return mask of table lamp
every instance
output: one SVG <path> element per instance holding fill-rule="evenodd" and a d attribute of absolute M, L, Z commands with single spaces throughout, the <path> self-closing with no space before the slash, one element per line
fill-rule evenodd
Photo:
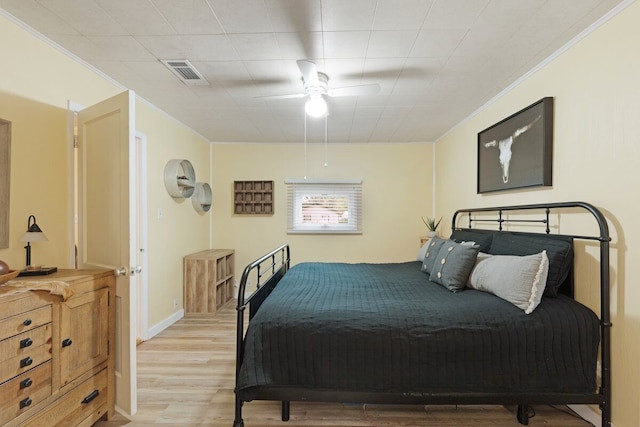
<path fill-rule="evenodd" d="M 24 247 L 26 251 L 26 265 L 25 269 L 20 271 L 19 276 L 30 276 L 45 275 L 53 273 L 57 271 L 57 267 L 36 267 L 31 264 L 31 247 L 30 242 L 49 241 L 35 221 L 37 220 L 33 214 L 28 217 L 28 228 L 25 234 L 19 240 L 28 244 Z"/>

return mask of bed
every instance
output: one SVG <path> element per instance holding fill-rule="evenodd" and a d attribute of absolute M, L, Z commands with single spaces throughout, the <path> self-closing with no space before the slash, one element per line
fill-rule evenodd
<path fill-rule="evenodd" d="M 518 406 L 517 420 L 528 425 L 528 404 L 599 404 L 602 411 L 602 426 L 611 425 L 609 285 L 609 235 L 606 221 L 598 208 L 583 202 L 560 203 L 460 210 L 453 214 L 450 239 L 432 239 L 414 261 L 382 264 L 361 263 L 357 264 L 304 262 L 291 267 L 290 246 L 282 245 L 245 267 L 239 287 L 234 427 L 243 427 L 242 406 L 253 399 L 282 401 L 282 420 L 289 420 L 291 401 L 430 404 L 497 404 Z M 599 315 L 572 298 L 574 241 L 594 241 L 599 247 L 601 305 Z M 551 218 L 585 212 L 596 220 L 598 232 L 591 236 L 551 234 Z M 542 233 L 504 230 L 509 223 L 542 227 Z M 249 295 L 246 288 L 251 276 L 257 283 L 257 290 Z M 485 229 L 477 225 L 498 224 Z"/>

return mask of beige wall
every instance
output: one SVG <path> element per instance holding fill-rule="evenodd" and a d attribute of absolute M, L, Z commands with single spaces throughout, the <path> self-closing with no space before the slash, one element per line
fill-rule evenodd
<path fill-rule="evenodd" d="M 25 258 L 24 243 L 18 240 L 26 230 L 28 216 L 34 214 L 49 241 L 32 244 L 32 263 L 70 268 L 72 264 L 71 219 L 69 209 L 71 202 L 69 189 L 71 172 L 67 125 L 67 100 L 73 100 L 87 105 L 117 93 L 115 87 L 67 57 L 59 53 L 41 40 L 29 34 L 0 15 L 0 40 L 11 41 L 3 44 L 3 58 L 0 70 L 0 117 L 12 122 L 10 210 L 10 225 L 9 248 L 0 250 L 0 259 L 6 260 L 12 268 L 24 268 Z"/>
<path fill-rule="evenodd" d="M 148 268 L 149 288 L 149 325 L 153 326 L 162 322 L 174 313 L 174 300 L 178 300 L 178 310 L 183 309 L 183 257 L 188 254 L 210 248 L 211 213 L 200 214 L 194 210 L 191 199 L 174 199 L 167 192 L 164 185 L 164 167 L 170 159 L 185 159 L 191 162 L 195 171 L 197 181 L 211 184 L 210 169 L 210 145 L 193 132 L 144 103 L 138 102 L 136 106 L 136 127 L 148 137 L 147 175 L 148 205 L 148 242 L 149 264 Z M 162 209 L 162 218 L 158 219 L 158 209 Z"/>
<path fill-rule="evenodd" d="M 3 45 L 3 57 L 0 69 L 0 117 L 12 123 L 10 223 L 10 247 L 0 250 L 0 258 L 14 268 L 23 268 L 25 261 L 24 244 L 18 240 L 26 230 L 28 216 L 33 213 L 50 241 L 32 244 L 32 262 L 68 268 L 72 267 L 72 198 L 70 188 L 72 173 L 67 125 L 67 104 L 70 100 L 82 105 L 90 105 L 119 93 L 122 89 L 0 16 L 0 40 L 11 40 Z M 185 254 L 208 248 L 210 239 L 210 215 L 200 215 L 192 208 L 190 200 L 175 202 L 164 189 L 163 172 L 166 162 L 173 158 L 185 158 L 193 162 L 198 181 L 210 182 L 210 146 L 204 139 L 144 102 L 138 101 L 136 105 L 136 129 L 148 137 L 147 181 L 149 242 L 146 249 L 149 257 L 149 327 L 162 322 L 174 314 L 174 298 L 178 301 L 178 309 L 182 309 L 182 258 Z M 157 208 L 164 210 L 163 220 L 157 220 Z"/>
<path fill-rule="evenodd" d="M 21 236 L 26 232 L 28 216 L 33 214 L 49 241 L 32 243 L 32 264 L 42 264 L 51 266 L 70 267 L 71 255 L 68 238 L 70 226 L 66 220 L 67 203 L 69 202 L 68 185 L 66 130 L 66 110 L 10 94 L 0 89 L 0 117 L 12 122 L 9 233 L 9 248 L 0 250 L 0 258 L 6 262 L 14 269 L 25 268 L 25 243 L 20 241 Z M 0 85 L 4 80 L 0 76 Z"/>
<path fill-rule="evenodd" d="M 324 167 L 324 144 L 309 144 L 305 174 L 304 144 L 213 144 L 213 190 L 214 246 L 236 249 L 236 268 L 239 273 L 244 266 L 269 250 L 283 243 L 290 243 L 292 250 L 292 262 L 297 263 L 308 260 L 358 262 L 404 261 L 414 259 L 419 248 L 419 236 L 426 232 L 421 217 L 432 215 L 432 144 L 348 144 L 330 143 L 328 147 L 328 166 Z M 363 179 L 363 206 L 364 218 L 362 235 L 286 235 L 286 187 L 284 180 L 288 178 L 303 178 L 306 174 L 307 178 Z M 232 186 L 234 180 L 274 180 L 275 200 L 274 215 L 257 217 L 232 214 Z"/>
<path fill-rule="evenodd" d="M 640 273 L 640 223 L 637 218 L 640 206 L 638 191 L 640 187 L 640 61 L 640 5 L 636 2 L 617 16 L 505 95 L 438 141 L 436 147 L 437 180 L 436 191 L 437 212 L 448 217 L 458 207 L 490 206 L 540 202 L 580 200 L 592 203 L 601 208 L 607 217 L 613 238 L 612 251 L 613 355 L 613 420 L 617 427 L 640 426 L 640 366 L 637 361 L 640 351 L 640 287 L 636 283 Z M 476 195 L 476 133 L 545 96 L 553 96 L 555 100 L 555 127 L 553 161 L 553 187 Z M 582 277 L 577 284 L 578 299 L 597 308 L 597 289 L 590 278 Z M 562 223 L 563 230 L 574 227 L 573 220 Z M 589 254 L 582 254 L 579 264 L 588 264 Z M 517 146 L 513 146 L 513 156 L 517 156 Z"/>

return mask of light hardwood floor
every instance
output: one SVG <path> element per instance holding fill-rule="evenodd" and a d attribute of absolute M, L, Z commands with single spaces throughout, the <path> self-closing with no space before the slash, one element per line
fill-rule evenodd
<path fill-rule="evenodd" d="M 110 420 L 96 423 L 93 427 L 141 427 L 153 425 L 163 425 L 175 427 L 232 427 L 234 414 L 235 338 L 235 307 L 231 301 L 214 317 L 185 317 L 150 340 L 138 345 L 138 413 L 129 420 L 118 414 Z M 312 426 L 370 426 L 393 427 L 398 426 L 517 427 L 514 409 L 497 406 L 416 406 L 335 404 L 291 403 L 291 419 L 287 422 L 280 421 L 280 404 L 276 402 L 249 402 L 244 405 L 243 416 L 246 427 L 274 426 L 289 427 Z M 592 426 L 587 422 L 578 418 L 565 407 L 536 406 L 536 416 L 530 419 L 529 426 L 578 427 Z"/>

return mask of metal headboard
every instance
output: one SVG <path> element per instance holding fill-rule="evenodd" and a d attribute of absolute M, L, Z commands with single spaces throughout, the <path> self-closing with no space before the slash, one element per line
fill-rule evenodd
<path fill-rule="evenodd" d="M 610 343 L 611 339 L 610 332 L 612 325 L 610 317 L 610 243 L 611 239 L 606 219 L 599 209 L 587 202 L 562 202 L 558 203 L 535 204 L 495 207 L 464 209 L 457 210 L 452 217 L 452 231 L 465 229 L 457 226 L 457 221 L 462 214 L 467 214 L 468 228 L 472 228 L 474 223 L 498 223 L 498 231 L 503 231 L 503 223 L 539 223 L 545 225 L 545 233 L 550 234 L 550 215 L 552 211 L 574 209 L 578 209 L 590 213 L 596 221 L 599 229 L 599 235 L 584 235 L 558 234 L 576 239 L 598 241 L 600 248 L 600 321 L 601 343 L 601 382 L 600 393 L 604 399 L 604 403 L 600 405 L 602 412 L 603 427 L 610 425 L 611 415 L 611 354 Z M 504 213 L 518 211 L 522 212 L 535 210 L 544 212 L 542 218 L 536 219 L 522 219 L 505 217 Z M 497 213 L 497 218 L 474 218 L 475 213 Z M 531 234 L 542 234 L 540 233 L 527 233 Z"/>

